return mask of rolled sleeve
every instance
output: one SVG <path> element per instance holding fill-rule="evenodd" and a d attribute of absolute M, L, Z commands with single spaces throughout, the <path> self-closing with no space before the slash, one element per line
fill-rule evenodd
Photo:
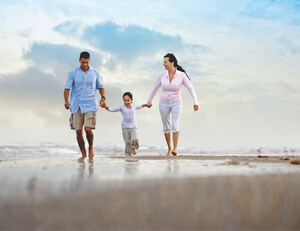
<path fill-rule="evenodd" d="M 64 88 L 67 89 L 72 89 L 72 87 L 74 79 L 74 71 L 70 71 L 68 74 L 68 78 L 65 84 Z"/>
<path fill-rule="evenodd" d="M 104 88 L 103 81 L 103 80 L 102 76 L 98 73 L 97 72 L 96 83 L 96 89 L 99 89 Z"/>

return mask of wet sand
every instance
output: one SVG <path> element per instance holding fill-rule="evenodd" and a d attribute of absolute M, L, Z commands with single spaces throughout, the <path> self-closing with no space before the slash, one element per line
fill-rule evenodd
<path fill-rule="evenodd" d="M 289 156 L 275 155 L 248 155 L 250 156 L 244 155 L 219 155 L 221 156 L 213 155 L 209 155 L 211 156 L 205 155 L 190 155 L 168 156 L 140 156 L 138 155 L 134 156 L 134 155 L 129 157 L 121 156 L 114 156 L 110 158 L 122 159 L 143 160 L 228 160 L 228 159 L 232 160 L 251 162 L 271 162 L 282 163 L 291 160 L 296 160 L 300 159 L 300 157 L 299 156 L 295 156 L 287 155 Z"/>
<path fill-rule="evenodd" d="M 119 157 L 96 157 L 92 163 L 87 160 L 81 162 L 68 158 L 64 158 L 50 160 L 44 159 L 4 162 L 0 162 L 0 230 L 300 230 L 300 166 L 290 164 L 288 159 L 299 159 L 291 157 L 268 156 L 259 158 L 255 156 L 182 156 L 175 157 L 149 156 L 126 157 Z"/>

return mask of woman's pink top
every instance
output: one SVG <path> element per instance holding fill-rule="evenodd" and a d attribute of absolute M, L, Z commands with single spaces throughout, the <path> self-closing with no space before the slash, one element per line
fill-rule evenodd
<path fill-rule="evenodd" d="M 160 101 L 171 102 L 181 101 L 181 94 L 180 90 L 182 85 L 184 85 L 188 90 L 188 91 L 192 97 L 194 102 L 194 105 L 198 105 L 198 102 L 196 94 L 194 89 L 190 81 L 184 72 L 183 72 L 176 70 L 175 76 L 174 77 L 170 83 L 168 72 L 167 70 L 161 74 L 157 80 L 151 93 L 148 99 L 147 104 L 152 104 L 152 101 L 159 88 L 162 87 L 161 98 L 160 96 Z"/>

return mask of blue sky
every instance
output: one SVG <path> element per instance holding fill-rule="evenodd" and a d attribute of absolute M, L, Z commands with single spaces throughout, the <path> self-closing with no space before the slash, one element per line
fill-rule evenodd
<path fill-rule="evenodd" d="M 300 67 L 300 1 L 254 1 L 250 0 L 234 1 L 115 1 L 50 1 L 26 0 L 24 1 L 1 1 L 0 18 L 1 41 L 0 48 L 0 101 L 2 108 L 0 112 L 0 139 L 2 143 L 20 142 L 29 143 L 52 142 L 75 143 L 75 136 L 69 129 L 67 122 L 69 113 L 64 109 L 62 94 L 68 71 L 78 66 L 78 55 L 83 50 L 88 50 L 91 54 L 91 65 L 103 75 L 109 106 L 117 106 L 122 104 L 121 94 L 126 91 L 132 91 L 136 104 L 145 103 L 158 76 L 163 70 L 163 56 L 169 52 L 174 53 L 191 78 L 200 102 L 200 110 L 195 113 L 192 109 L 192 99 L 183 87 L 183 114 L 181 120 L 181 132 L 180 147 L 191 146 L 297 146 L 300 129 Z M 161 123 L 157 105 L 160 98 L 157 94 L 152 109 L 144 109 L 137 112 L 140 141 L 145 144 L 164 145 Z M 98 128 L 95 132 L 95 144 L 108 143 L 122 143 L 120 126 L 121 122 L 121 115 L 111 114 L 101 109 L 98 112 Z"/>

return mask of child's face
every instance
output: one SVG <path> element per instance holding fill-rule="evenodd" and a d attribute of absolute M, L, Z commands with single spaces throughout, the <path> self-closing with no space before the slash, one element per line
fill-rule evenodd
<path fill-rule="evenodd" d="M 126 94 L 123 98 L 125 106 L 129 106 L 132 102 L 131 98 L 128 96 Z"/>

